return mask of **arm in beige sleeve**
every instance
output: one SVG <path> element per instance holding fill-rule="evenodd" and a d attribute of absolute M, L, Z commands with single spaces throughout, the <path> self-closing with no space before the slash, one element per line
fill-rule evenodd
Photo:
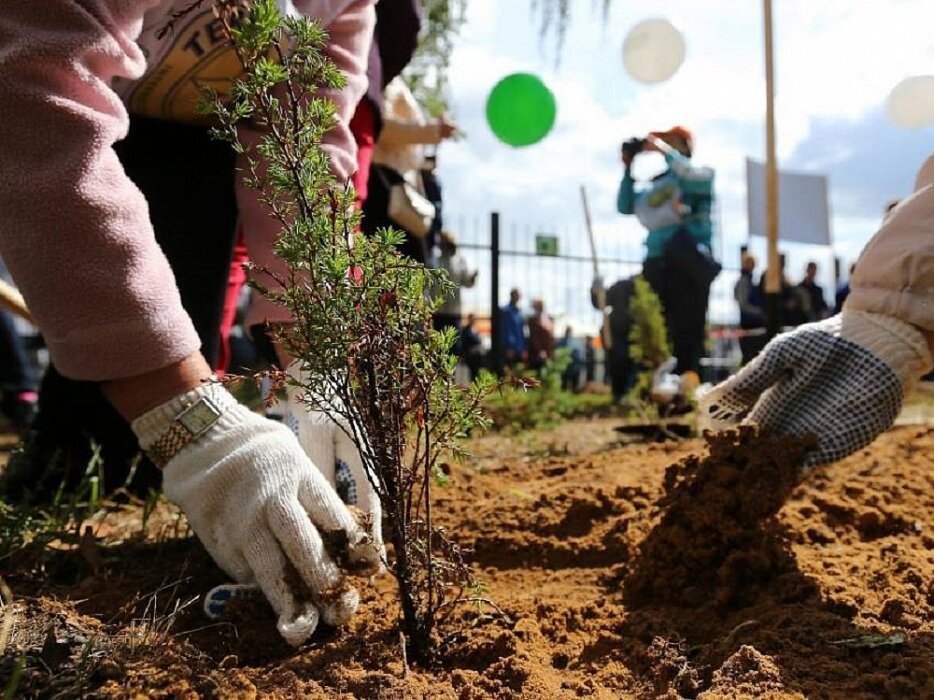
<path fill-rule="evenodd" d="M 384 108 L 382 118 L 382 128 L 379 139 L 381 145 L 396 146 L 419 144 L 438 144 L 441 140 L 441 126 L 439 121 L 426 122 L 421 108 L 411 91 L 401 77 L 396 77 L 384 90 Z"/>
<path fill-rule="evenodd" d="M 382 129 L 380 133 L 380 143 L 387 145 L 438 144 L 441 140 L 439 122 L 426 123 L 410 120 L 403 120 L 384 117 L 382 121 Z"/>

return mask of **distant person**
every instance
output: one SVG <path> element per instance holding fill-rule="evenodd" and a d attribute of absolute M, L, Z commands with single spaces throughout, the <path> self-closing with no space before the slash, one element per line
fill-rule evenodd
<path fill-rule="evenodd" d="M 480 370 L 483 366 L 484 357 L 482 340 L 476 328 L 476 316 L 471 312 L 467 317 L 465 325 L 461 330 L 460 340 L 461 346 L 462 359 L 468 369 L 471 382 L 476 379 Z"/>
<path fill-rule="evenodd" d="M 802 296 L 804 304 L 804 311 L 808 322 L 818 321 L 829 317 L 830 311 L 825 299 L 822 287 L 815 281 L 818 270 L 817 263 L 812 261 L 807 263 L 805 277 L 797 287 Z"/>
<path fill-rule="evenodd" d="M 580 386 L 581 375 L 584 363 L 583 353 L 580 342 L 574 335 L 572 326 L 568 326 L 565 330 L 563 337 L 556 344 L 556 349 L 567 348 L 570 352 L 569 363 L 562 373 L 562 389 L 566 391 L 577 391 Z"/>
<path fill-rule="evenodd" d="M 500 309 L 504 366 L 508 369 L 514 369 L 518 363 L 525 362 L 527 342 L 525 332 L 525 321 L 519 306 L 521 299 L 521 291 L 517 288 L 513 288 L 510 292 L 510 298 L 508 303 Z"/>
<path fill-rule="evenodd" d="M 426 239 L 427 250 L 431 251 L 435 245 L 441 245 L 440 236 L 444 227 L 442 185 L 437 173 L 437 154 L 433 153 L 425 157 L 419 173 L 421 190 L 427 200 L 435 206 L 435 215 Z"/>
<path fill-rule="evenodd" d="M 596 350 L 592 336 L 588 335 L 584 337 L 584 357 L 585 383 L 589 384 L 596 381 Z"/>
<path fill-rule="evenodd" d="M 835 292 L 835 305 L 834 312 L 835 314 L 840 313 L 846 300 L 850 293 L 850 280 L 851 280 L 856 268 L 856 264 L 852 263 L 849 269 L 849 277 L 839 283 Z"/>
<path fill-rule="evenodd" d="M 554 358 L 555 343 L 554 332 L 554 324 L 552 318 L 545 312 L 544 303 L 541 298 L 534 298 L 531 304 L 533 313 L 528 320 L 528 340 L 527 351 L 529 367 L 534 370 L 540 370 L 546 363 Z"/>
<path fill-rule="evenodd" d="M 621 155 L 624 173 L 619 189 L 617 207 L 621 214 L 634 214 L 648 231 L 643 275 L 658 296 L 664 311 L 669 338 L 678 361 L 675 371 L 679 374 L 689 370 L 700 373 L 700 360 L 704 353 L 705 327 L 710 285 L 722 267 L 712 259 L 711 247 L 712 235 L 711 212 L 714 195 L 713 188 L 714 172 L 711 168 L 694 166 L 691 161 L 693 141 L 692 133 L 683 127 L 677 126 L 665 132 L 652 132 L 644 138 L 624 142 Z M 661 152 L 668 168 L 653 178 L 645 187 L 637 188 L 631 173 L 632 162 L 638 154 L 647 151 Z"/>
<path fill-rule="evenodd" d="M 610 308 L 609 321 L 611 346 L 605 349 L 606 357 L 606 369 L 614 400 L 621 400 L 628 393 L 635 383 L 638 374 L 630 356 L 630 335 L 631 325 L 630 302 L 634 289 L 634 277 L 617 280 L 605 293 L 606 306 Z M 602 291 L 603 283 L 602 277 L 596 276 L 591 291 L 591 299 L 595 308 L 599 308 L 598 297 Z"/>
<path fill-rule="evenodd" d="M 747 253 L 742 256 L 740 276 L 734 287 L 734 297 L 738 305 L 740 316 L 740 330 L 746 332 L 740 335 L 739 341 L 742 357 L 742 363 L 746 364 L 760 351 L 766 342 L 763 298 L 761 290 L 754 280 L 756 261 L 755 257 Z M 755 331 L 762 331 L 761 335 L 749 333 Z"/>
<path fill-rule="evenodd" d="M 36 369 L 27 351 L 24 340 L 17 329 L 12 315 L 4 309 L 0 309 L 0 412 L 4 417 L 10 430 L 21 435 L 28 430 L 37 412 L 39 382 Z"/>
<path fill-rule="evenodd" d="M 382 126 L 372 158 L 371 173 L 367 183 L 368 195 L 363 207 L 362 231 L 370 236 L 379 229 L 391 227 L 404 232 L 407 238 L 399 247 L 400 252 L 418 262 L 426 263 L 429 256 L 427 234 L 407 230 L 389 217 L 390 193 L 393 185 L 405 181 L 417 189 L 421 187 L 419 171 L 424 162 L 423 145 L 438 145 L 443 140 L 452 138 L 457 130 L 456 125 L 444 116 L 430 120 L 425 117 L 422 109 L 401 76 L 396 76 L 383 91 Z"/>
<path fill-rule="evenodd" d="M 466 260 L 459 252 L 456 237 L 449 231 L 442 231 L 439 238 L 440 248 L 440 255 L 438 261 L 438 268 L 446 271 L 455 288 L 435 314 L 434 319 L 434 325 L 437 330 L 452 328 L 459 332 L 462 320 L 461 313 L 461 287 L 474 287 L 479 272 L 475 269 L 470 269 Z"/>
<path fill-rule="evenodd" d="M 388 84 L 397 77 L 410 62 L 417 47 L 423 12 L 420 0 L 381 0 L 375 4 L 376 22 L 366 64 L 367 89 L 362 98 L 358 103 L 348 125 L 357 146 L 357 169 L 350 180 L 357 196 L 354 204 L 360 209 L 368 197 L 373 154 L 383 125 L 383 93 Z"/>

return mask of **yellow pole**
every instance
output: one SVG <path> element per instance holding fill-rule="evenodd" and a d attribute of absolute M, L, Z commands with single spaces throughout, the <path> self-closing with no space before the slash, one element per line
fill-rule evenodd
<path fill-rule="evenodd" d="M 764 0 L 765 56 L 766 84 L 766 137 L 767 143 L 766 166 L 766 222 L 767 244 L 767 270 L 765 290 L 766 294 L 778 294 L 781 290 L 779 270 L 778 239 L 779 216 L 778 207 L 778 175 L 775 148 L 774 81 L 772 17 L 772 0 Z"/>
<path fill-rule="evenodd" d="M 18 315 L 29 322 L 35 324 L 35 322 L 21 294 L 15 287 L 0 279 L 0 307 L 5 309 Z"/>

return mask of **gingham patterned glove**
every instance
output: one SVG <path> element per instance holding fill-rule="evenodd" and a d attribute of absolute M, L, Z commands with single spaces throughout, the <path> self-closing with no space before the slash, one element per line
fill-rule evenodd
<path fill-rule="evenodd" d="M 293 363 L 286 371 L 297 385 L 290 385 L 282 422 L 293 431 L 305 453 L 334 487 L 340 497 L 347 505 L 357 508 L 363 514 L 369 531 L 385 560 L 382 536 L 382 513 L 380 500 L 365 469 L 360 453 L 349 435 L 349 425 L 337 422 L 321 412 L 312 410 L 302 399 L 300 370 L 298 363 Z"/>
<path fill-rule="evenodd" d="M 308 459 L 289 428 L 250 411 L 218 384 L 206 384 L 171 400 L 136 419 L 131 425 L 144 450 L 150 450 L 169 430 L 182 410 L 207 397 L 222 415 L 205 432 L 183 446 L 163 467 L 163 486 L 166 497 L 181 507 L 188 517 L 192 528 L 218 565 L 240 583 L 258 585 L 278 615 L 278 629 L 289 644 L 298 645 L 312 635 L 320 618 L 333 625 L 344 624 L 357 608 L 359 595 L 347 582 L 326 548 L 325 541 L 338 542 L 330 551 L 345 559 L 346 567 L 362 574 L 372 574 L 380 565 L 379 551 L 322 475 Z M 297 585 L 288 570 L 295 570 L 302 583 Z M 308 592 L 295 589 L 303 584 Z"/>
<path fill-rule="evenodd" d="M 838 460 L 869 444 L 882 432 L 892 425 L 900 410 L 904 397 L 931 367 L 932 359 L 925 338 L 916 327 L 889 316 L 859 311 L 847 311 L 820 322 L 805 325 L 773 339 L 756 358 L 739 372 L 702 397 L 698 407 L 702 427 L 719 430 L 741 423 L 756 423 L 769 432 L 799 436 L 810 433 L 816 436 L 819 445 L 805 457 L 805 468 Z"/>

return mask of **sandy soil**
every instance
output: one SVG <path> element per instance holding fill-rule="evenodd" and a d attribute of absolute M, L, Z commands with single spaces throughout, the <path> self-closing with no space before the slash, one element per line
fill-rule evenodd
<path fill-rule="evenodd" d="M 57 551 L 1 565 L 17 599 L 13 639 L 0 664 L 0 689 L 19 658 L 26 659 L 18 690 L 22 697 L 452 698 L 472 700 L 491 698 L 931 698 L 934 691 L 934 427 L 897 427 L 867 449 L 794 485 L 788 470 L 801 446 L 740 434 L 709 449 L 701 440 L 621 445 L 612 420 L 572 422 L 550 433 L 511 438 L 490 435 L 475 442 L 472 461 L 452 467 L 453 485 L 437 492 L 436 511 L 456 538 L 474 550 L 475 567 L 504 616 L 488 607 L 463 606 L 450 619 L 442 666 L 433 670 L 405 669 L 401 660 L 392 579 L 384 577 L 363 591 L 362 610 L 345 630 L 319 632 L 308 646 L 296 651 L 279 642 L 267 611 L 244 610 L 238 619 L 212 625 L 200 613 L 197 595 L 224 579 L 168 507 L 160 507 L 143 530 L 138 507 L 108 514 L 79 551 Z"/>

